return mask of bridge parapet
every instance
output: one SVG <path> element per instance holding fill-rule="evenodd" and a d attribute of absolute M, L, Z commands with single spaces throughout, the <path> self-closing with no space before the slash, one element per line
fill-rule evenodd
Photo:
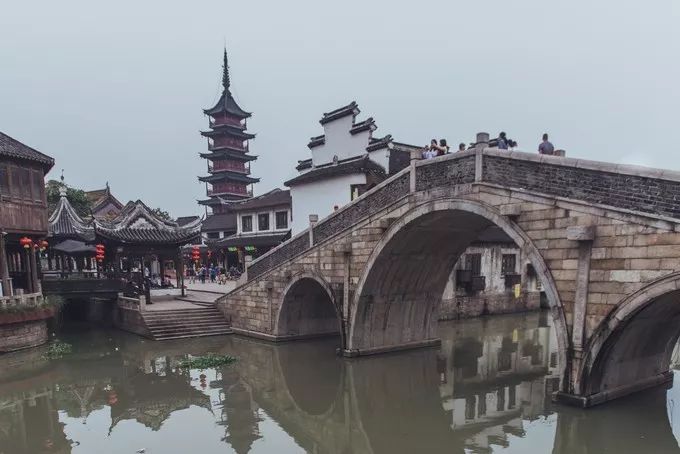
<path fill-rule="evenodd" d="M 482 150 L 469 150 L 429 160 L 413 161 L 411 166 L 387 180 L 344 207 L 321 220 L 313 228 L 314 243 L 318 244 L 346 230 L 413 193 L 470 184 L 485 184 L 510 189 L 519 189 L 547 196 L 618 209 L 630 213 L 641 214 L 676 223 L 680 218 L 680 172 L 601 162 L 486 148 Z M 307 251 L 311 247 L 308 229 L 253 262 L 248 269 L 248 282 Z"/>

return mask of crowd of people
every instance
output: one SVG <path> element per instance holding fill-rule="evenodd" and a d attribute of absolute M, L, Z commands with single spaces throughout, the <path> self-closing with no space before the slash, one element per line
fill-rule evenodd
<path fill-rule="evenodd" d="M 189 266 L 186 270 L 186 275 L 185 277 L 189 279 L 189 283 L 194 283 L 199 282 L 203 284 L 208 283 L 226 284 L 230 280 L 237 280 L 242 274 L 238 268 L 234 266 L 230 267 L 228 270 L 223 267 L 211 264 L 208 266 L 202 265 L 198 267 Z"/>
<path fill-rule="evenodd" d="M 450 153 L 450 149 L 445 138 L 440 140 L 432 139 L 429 145 L 425 146 L 422 152 L 422 159 L 430 159 Z M 506 132 L 500 132 L 498 138 L 492 139 L 489 143 L 490 146 L 503 150 L 512 150 L 517 146 L 517 142 L 507 137 Z M 541 143 L 538 146 L 538 153 L 545 155 L 555 155 L 555 149 L 553 145 L 549 140 L 548 134 L 544 132 Z M 460 143 L 457 151 L 460 152 L 474 147 L 474 145 L 467 147 L 465 143 Z"/>

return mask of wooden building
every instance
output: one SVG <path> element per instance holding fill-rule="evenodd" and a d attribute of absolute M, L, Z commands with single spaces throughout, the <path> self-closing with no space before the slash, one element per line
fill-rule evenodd
<path fill-rule="evenodd" d="M 21 238 L 29 238 L 34 245 L 48 234 L 48 221 L 44 177 L 54 165 L 54 159 L 0 132 L 0 232 L 0 275 L 2 282 L 2 296 L 12 296 L 21 289 L 21 293 L 41 293 L 38 281 L 37 252 L 34 247 L 25 248 L 20 244 Z"/>

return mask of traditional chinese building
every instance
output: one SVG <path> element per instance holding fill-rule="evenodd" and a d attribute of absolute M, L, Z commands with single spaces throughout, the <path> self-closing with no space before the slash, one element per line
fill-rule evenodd
<path fill-rule="evenodd" d="M 216 104 L 211 108 L 203 110 L 209 118 L 209 130 L 200 132 L 208 140 L 208 153 L 201 153 L 201 157 L 206 159 L 207 175 L 198 177 L 200 181 L 205 183 L 207 199 L 198 202 L 205 206 L 208 218 L 212 215 L 227 215 L 232 203 L 252 197 L 252 185 L 260 180 L 250 176 L 250 163 L 258 158 L 249 153 L 249 140 L 256 136 L 247 132 L 247 119 L 252 115 L 240 107 L 232 95 L 227 55 L 225 49 L 223 66 L 222 93 Z M 209 218 L 204 224 L 203 229 L 205 236 L 216 239 L 235 232 L 235 216 L 222 216 L 215 219 L 220 222 L 211 222 Z"/>
<path fill-rule="evenodd" d="M 292 233 L 296 234 L 308 227 L 310 214 L 325 217 L 348 203 L 385 179 L 409 165 L 411 152 L 420 150 L 422 148 L 397 142 L 389 135 L 382 137 L 374 137 L 374 131 L 378 128 L 373 118 L 357 121 L 360 111 L 356 101 L 345 106 L 323 114 L 320 123 L 324 129 L 324 134 L 311 138 L 308 144 L 312 157 L 299 162 L 297 168 L 299 175 L 285 182 L 286 186 L 290 187 L 292 200 Z"/>
<path fill-rule="evenodd" d="M 25 313 L 20 322 L 11 318 L 12 314 L 0 314 L 0 352 L 13 350 L 43 343 L 47 340 L 47 331 L 45 319 L 52 315 L 38 309 L 43 300 L 39 279 L 38 250 L 36 246 L 47 235 L 48 229 L 47 204 L 45 192 L 44 177 L 54 165 L 54 159 L 0 132 L 0 278 L 1 284 L 0 307 L 12 311 Z"/>
<path fill-rule="evenodd" d="M 107 181 L 105 188 L 85 192 L 85 195 L 92 204 L 92 214 L 95 218 L 112 219 L 116 217 L 122 210 L 124 206 L 111 192 L 109 185 Z"/>

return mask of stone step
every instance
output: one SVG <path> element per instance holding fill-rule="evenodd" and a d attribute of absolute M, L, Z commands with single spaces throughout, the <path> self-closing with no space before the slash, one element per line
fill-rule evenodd
<path fill-rule="evenodd" d="M 171 330 L 156 332 L 152 332 L 152 334 L 155 339 L 165 337 L 183 335 L 189 335 L 217 333 L 230 333 L 231 329 L 227 327 L 222 327 L 220 328 L 207 329 L 197 330 Z"/>
<path fill-rule="evenodd" d="M 145 314 L 144 317 L 145 320 L 163 319 L 198 317 L 212 316 L 215 317 L 221 317 L 222 315 L 220 312 L 215 310 L 215 311 L 202 312 L 198 312 L 185 314 L 159 314 L 149 315 Z"/>
<path fill-rule="evenodd" d="M 144 315 L 154 315 L 177 314 L 187 314 L 205 312 L 215 312 L 215 311 L 219 312 L 214 306 L 208 307 L 203 305 L 199 307 L 188 309 L 161 310 L 148 310 L 144 312 Z"/>
<path fill-rule="evenodd" d="M 167 324 L 155 324 L 153 325 L 147 324 L 147 328 L 151 331 L 163 330 L 170 329 L 182 329 L 186 327 L 194 328 L 195 327 L 224 327 L 222 326 L 230 327 L 225 321 L 203 321 L 201 322 L 175 323 Z"/>
<path fill-rule="evenodd" d="M 163 341 L 164 340 L 182 339 L 187 338 L 215 336 L 232 334 L 232 330 L 228 330 L 224 332 L 214 333 L 192 334 L 186 335 L 180 334 L 178 335 L 166 336 L 155 338 L 155 340 Z"/>

